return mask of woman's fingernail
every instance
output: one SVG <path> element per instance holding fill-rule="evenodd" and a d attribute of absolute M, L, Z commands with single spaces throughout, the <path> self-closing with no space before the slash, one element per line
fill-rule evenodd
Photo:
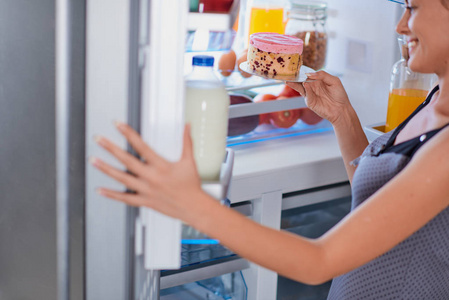
<path fill-rule="evenodd" d="M 95 136 L 94 138 L 95 142 L 102 146 L 106 145 L 105 144 L 105 139 L 101 136 Z"/>
<path fill-rule="evenodd" d="M 90 163 L 95 166 L 99 166 L 101 162 L 100 161 L 98 158 L 94 157 L 90 157 L 89 160 Z"/>
<path fill-rule="evenodd" d="M 125 124 L 119 121 L 115 121 L 114 123 L 117 128 L 119 131 L 123 131 L 125 128 Z"/>
<path fill-rule="evenodd" d="M 97 188 L 96 191 L 99 195 L 105 196 L 106 194 L 104 189 L 102 188 Z"/>

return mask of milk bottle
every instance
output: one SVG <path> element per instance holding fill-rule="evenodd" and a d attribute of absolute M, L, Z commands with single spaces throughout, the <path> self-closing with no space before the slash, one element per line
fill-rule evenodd
<path fill-rule="evenodd" d="M 191 134 L 193 141 L 194 156 L 199 174 L 202 180 L 207 181 L 218 181 L 221 167 L 225 157 L 228 122 L 228 113 L 230 102 L 230 98 L 223 84 L 215 75 L 213 69 L 214 59 L 212 56 L 198 55 L 193 57 L 192 65 L 194 70 L 186 77 L 186 89 L 185 122 L 191 124 Z"/>

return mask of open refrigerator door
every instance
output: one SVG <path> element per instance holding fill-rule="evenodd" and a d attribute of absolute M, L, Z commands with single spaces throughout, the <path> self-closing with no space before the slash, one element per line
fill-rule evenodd
<path fill-rule="evenodd" d="M 185 30 L 188 10 L 187 1 L 167 0 L 163 1 L 142 1 L 140 10 L 142 18 L 141 26 L 139 59 L 141 71 L 141 85 L 141 133 L 145 141 L 159 154 L 170 161 L 177 161 L 180 157 L 182 150 L 182 138 L 184 126 L 184 83 L 182 70 L 184 49 L 179 45 L 179 41 L 185 40 Z M 181 222 L 146 208 L 140 208 L 140 218 L 145 226 L 145 268 L 152 269 L 179 268 L 180 264 L 179 260 L 181 231 Z"/>
<path fill-rule="evenodd" d="M 138 33 L 138 68 L 140 72 L 140 95 L 141 103 L 140 122 L 141 134 L 144 140 L 160 155 L 170 161 L 175 161 L 180 158 L 182 151 L 182 140 L 184 125 L 184 86 L 183 73 L 178 71 L 183 67 L 184 50 L 179 41 L 184 41 L 186 36 L 185 30 L 187 21 L 188 4 L 186 0 L 180 1 L 175 0 L 155 1 L 141 0 L 138 9 L 139 16 Z M 181 222 L 150 209 L 141 207 L 135 221 L 135 299 L 159 299 L 159 269 L 176 269 L 180 268 L 181 236 Z"/>

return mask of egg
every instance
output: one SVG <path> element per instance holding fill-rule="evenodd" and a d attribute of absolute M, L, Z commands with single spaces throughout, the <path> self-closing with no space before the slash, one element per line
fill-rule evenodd
<path fill-rule="evenodd" d="M 241 74 L 244 78 L 248 78 L 252 76 L 250 73 L 245 72 L 241 69 L 240 68 L 240 64 L 243 62 L 247 61 L 247 55 L 248 49 L 244 49 L 239 56 L 238 60 L 237 61 L 238 68 Z"/>
<path fill-rule="evenodd" d="M 218 68 L 223 76 L 227 77 L 231 75 L 235 67 L 236 59 L 236 53 L 232 50 L 229 51 L 229 52 L 222 54 L 219 60 L 218 64 Z"/>

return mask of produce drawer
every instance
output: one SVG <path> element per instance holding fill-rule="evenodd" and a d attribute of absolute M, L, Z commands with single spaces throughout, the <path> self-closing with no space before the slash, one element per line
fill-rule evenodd
<path fill-rule="evenodd" d="M 300 119 L 290 128 L 277 128 L 270 124 L 262 124 L 258 126 L 253 130 L 245 134 L 234 136 L 229 136 L 227 140 L 227 146 L 229 147 L 242 144 L 253 143 L 273 139 L 311 134 L 333 130 L 332 125 L 326 120 L 322 120 L 318 123 L 314 125 L 308 125 Z M 229 111 L 229 121 L 233 122 L 239 118 L 281 111 L 305 108 L 307 107 L 303 97 L 291 97 L 293 98 L 281 99 L 270 101 L 254 103 L 255 102 L 231 105 Z"/>

